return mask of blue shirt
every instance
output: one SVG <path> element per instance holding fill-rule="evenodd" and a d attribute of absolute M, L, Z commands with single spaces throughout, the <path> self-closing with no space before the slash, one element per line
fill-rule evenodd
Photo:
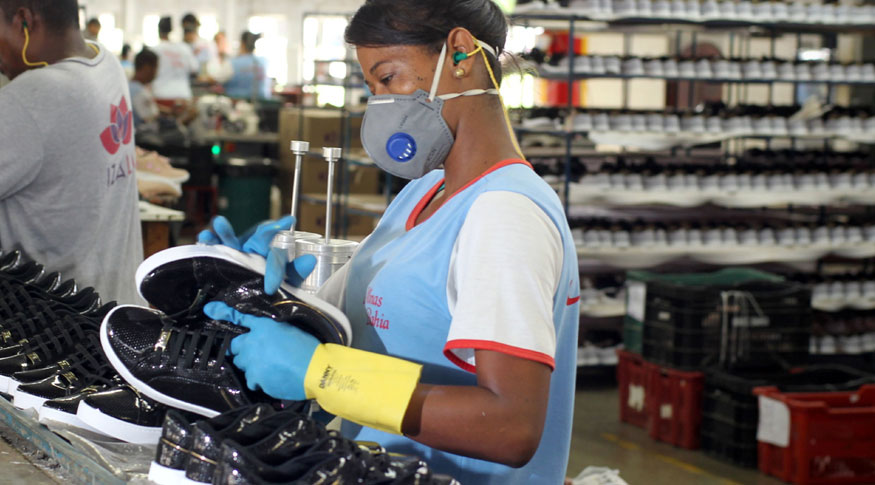
<path fill-rule="evenodd" d="M 524 195 L 540 207 L 555 224 L 563 242 L 563 263 L 559 286 L 552 303 L 557 345 L 546 422 L 538 451 L 527 465 L 518 469 L 433 449 L 405 437 L 386 433 L 344 421 L 343 434 L 357 440 L 378 442 L 392 452 L 418 456 L 427 461 L 436 472 L 451 475 L 464 484 L 562 484 L 565 477 L 570 445 L 576 370 L 576 356 L 579 315 L 579 270 L 575 246 L 560 202 L 554 191 L 526 164 L 510 161 L 498 165 L 449 200 L 427 220 L 414 227 L 408 224 L 412 214 L 443 180 L 443 171 L 437 170 L 409 184 L 392 203 L 374 231 L 359 249 L 349 268 L 345 308 L 353 329 L 353 347 L 423 363 L 422 382 L 440 385 L 476 385 L 476 375 L 460 367 L 447 356 L 447 339 L 452 319 L 447 302 L 447 282 L 452 251 L 469 209 L 480 194 L 490 191 L 509 191 Z M 508 298 L 522 298 L 526 295 L 509 295 Z"/>
<path fill-rule="evenodd" d="M 249 54 L 245 54 L 237 57 L 231 60 L 234 74 L 231 79 L 224 84 L 225 91 L 227 95 L 234 98 L 247 99 L 251 99 L 254 95 L 259 99 L 266 99 L 271 98 L 270 81 L 266 74 L 267 64 L 266 59 Z"/>

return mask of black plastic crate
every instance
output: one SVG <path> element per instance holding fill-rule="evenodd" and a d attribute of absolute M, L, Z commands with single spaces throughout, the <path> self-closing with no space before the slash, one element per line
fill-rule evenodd
<path fill-rule="evenodd" d="M 717 365 L 730 369 L 762 367 L 779 363 L 797 365 L 805 363 L 808 357 L 812 318 L 809 289 L 795 283 L 766 281 L 756 281 L 733 285 L 720 285 L 700 287 L 660 281 L 647 282 L 647 291 L 642 343 L 642 355 L 651 362 L 684 369 L 697 369 Z"/>
<path fill-rule="evenodd" d="M 740 465 L 752 467 L 757 467 L 756 440 L 758 420 L 758 401 L 752 392 L 755 387 L 766 386 L 776 386 L 784 392 L 824 392 L 856 389 L 865 384 L 875 382 L 875 374 L 844 366 L 834 365 L 819 365 L 795 369 L 790 371 L 764 373 L 760 372 L 729 372 L 713 369 L 706 372 L 703 400 L 703 417 L 701 431 L 702 450 L 721 460 Z"/>
<path fill-rule="evenodd" d="M 708 455 L 725 462 L 738 466 L 750 468 L 756 468 L 758 464 L 758 448 L 756 440 L 756 433 L 754 433 L 753 441 L 740 443 L 727 441 L 716 434 L 709 431 L 703 428 L 700 441 L 702 450 Z"/>

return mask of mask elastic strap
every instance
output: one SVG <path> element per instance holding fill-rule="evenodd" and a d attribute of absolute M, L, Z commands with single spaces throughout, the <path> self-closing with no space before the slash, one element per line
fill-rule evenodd
<path fill-rule="evenodd" d="M 471 89 L 473 90 L 466 91 L 462 93 L 456 93 L 437 96 L 437 98 L 444 100 L 449 100 L 454 99 L 459 97 L 474 96 L 482 95 L 486 94 L 495 95 L 500 95 L 500 92 L 496 89 Z"/>
<path fill-rule="evenodd" d="M 24 27 L 25 41 L 22 51 L 22 59 L 24 64 L 29 67 L 48 67 L 49 65 L 48 63 L 43 61 L 39 62 L 30 62 L 27 58 L 26 53 L 30 42 L 29 31 L 28 27 Z"/>
<path fill-rule="evenodd" d="M 447 50 L 447 45 L 448 44 L 444 43 L 439 58 L 433 81 L 429 95 L 429 102 L 431 102 L 435 99 L 440 79 L 445 62 L 446 58 Z"/>

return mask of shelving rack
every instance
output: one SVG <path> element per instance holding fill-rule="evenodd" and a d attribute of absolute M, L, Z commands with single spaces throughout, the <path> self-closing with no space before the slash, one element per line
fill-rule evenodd
<path fill-rule="evenodd" d="M 774 86 L 780 84 L 826 85 L 827 89 L 827 103 L 834 102 L 836 86 L 869 87 L 875 85 L 874 81 L 822 81 L 812 80 L 711 78 L 589 73 L 575 71 L 576 41 L 582 35 L 607 32 L 623 34 L 623 56 L 630 56 L 631 35 L 647 33 L 658 33 L 673 37 L 674 58 L 679 58 L 687 40 L 691 54 L 683 59 L 696 60 L 699 34 L 721 32 L 729 36 L 729 51 L 723 58 L 732 59 L 750 52 L 750 42 L 753 37 L 768 37 L 770 57 L 775 58 L 778 36 L 794 32 L 796 51 L 802 48 L 802 34 L 820 34 L 822 45 L 834 47 L 836 34 L 874 32 L 875 24 L 819 24 L 788 22 L 767 22 L 708 20 L 700 21 L 672 18 L 595 18 L 566 9 L 555 9 L 547 12 L 519 12 L 510 16 L 515 24 L 568 32 L 568 40 L 565 58 L 567 73 L 557 68 L 539 72 L 541 79 L 567 82 L 567 102 L 563 107 L 572 117 L 575 112 L 575 81 L 602 79 L 615 79 L 622 82 L 623 108 L 628 108 L 630 81 L 641 79 L 690 82 L 692 86 L 702 83 L 730 85 L 723 99 L 729 105 L 746 97 L 748 85 L 768 85 L 768 105 L 774 104 Z M 572 201 L 572 158 L 577 157 L 611 157 L 625 154 L 625 146 L 618 152 L 602 152 L 593 147 L 580 147 L 575 142 L 590 135 L 589 131 L 576 130 L 568 122 L 563 129 L 515 127 L 518 135 L 536 134 L 560 138 L 559 146 L 524 149 L 532 157 L 553 157 L 561 159 L 564 165 L 562 181 L 554 184 L 562 196 L 569 220 L 610 212 L 591 207 L 576 205 Z M 604 250 L 595 258 L 581 250 L 581 272 L 596 269 L 620 272 L 618 266 L 632 268 L 653 266 L 653 261 L 630 261 L 633 249 Z M 582 306 L 582 335 L 587 323 L 598 329 L 610 328 L 604 319 L 618 316 L 619 302 L 610 299 L 590 313 Z M 770 136 L 747 134 L 736 138 L 765 140 L 769 149 L 774 138 L 788 138 L 795 149 L 798 140 L 809 139 L 823 140 L 823 151 L 831 151 L 833 136 Z M 807 254 L 788 252 L 783 257 L 741 258 L 737 264 L 750 264 L 811 258 L 818 259 L 832 251 L 826 250 Z M 676 147 L 653 153 L 632 152 L 633 157 L 654 155 L 680 162 L 691 157 L 691 147 Z M 867 263 L 875 254 L 875 244 L 865 243 L 845 255 Z M 727 140 L 718 140 L 720 147 L 712 157 L 726 159 L 734 149 Z M 690 262 L 688 255 L 666 255 L 665 259 L 682 266 Z M 594 197 L 580 202 L 587 204 L 605 205 Z M 695 90 L 690 88 L 686 105 L 692 106 Z M 793 105 L 799 105 L 798 90 L 794 88 Z M 870 201 L 858 200 L 852 202 L 866 205 L 868 213 Z M 645 248 L 638 251 L 643 255 L 653 251 Z M 687 263 L 675 257 L 685 256 Z M 854 139 L 856 143 L 867 140 Z M 827 209 L 821 206 L 821 214 Z"/>

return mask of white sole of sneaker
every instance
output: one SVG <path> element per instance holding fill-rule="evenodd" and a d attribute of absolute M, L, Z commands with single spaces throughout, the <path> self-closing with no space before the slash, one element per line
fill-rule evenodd
<path fill-rule="evenodd" d="M 107 325 L 109 320 L 115 312 L 127 308 L 146 308 L 133 305 L 122 305 L 114 308 L 109 312 L 101 323 L 100 336 L 101 345 L 110 363 L 124 380 L 138 391 L 158 402 L 168 406 L 187 411 L 209 418 L 216 416 L 219 412 L 165 395 L 147 385 L 135 377 L 116 354 L 109 340 Z M 83 415 L 79 416 L 88 423 L 90 421 Z M 84 402 L 80 404 L 80 410 L 84 404 Z M 160 440 L 160 428 L 158 434 Z M 94 426 L 94 422 L 89 423 Z"/>
<path fill-rule="evenodd" d="M 18 388 L 21 384 L 22 383 L 12 378 L 8 378 L 8 381 L 7 392 L 9 395 L 13 395 Z M 2 386 L 2 383 L 0 383 L 0 386 Z"/>
<path fill-rule="evenodd" d="M 11 396 L 13 392 L 17 389 L 17 385 L 13 388 L 11 385 L 13 381 L 12 377 L 3 375 L 0 375 L 0 392 Z"/>
<path fill-rule="evenodd" d="M 165 467 L 153 461 L 150 466 L 148 475 L 148 479 L 158 485 L 176 485 L 185 480 L 185 470 L 178 470 Z"/>
<path fill-rule="evenodd" d="M 76 416 L 81 422 L 103 434 L 129 443 L 140 445 L 156 445 L 160 440 L 162 428 L 140 426 L 117 419 L 103 413 L 98 409 L 92 407 L 83 401 L 79 405 Z"/>
<path fill-rule="evenodd" d="M 61 423 L 105 436 L 110 436 L 105 433 L 85 423 L 75 414 L 68 413 L 52 408 L 46 406 L 42 406 L 39 411 L 39 422 L 42 424 L 49 424 L 49 422 Z"/>
<path fill-rule="evenodd" d="M 38 411 L 47 399 L 17 390 L 13 393 L 13 404 L 16 408 L 24 410 L 33 409 Z"/>
<path fill-rule="evenodd" d="M 145 299 L 142 294 L 140 288 L 147 275 L 163 265 L 180 260 L 202 257 L 219 259 L 245 268 L 264 276 L 266 269 L 266 259 L 258 255 L 241 252 L 227 246 L 198 244 L 175 247 L 157 253 L 146 259 L 137 269 L 135 277 L 138 293 Z M 294 297 L 323 312 L 341 325 L 347 336 L 347 345 L 351 345 L 353 337 L 351 327 L 345 314 L 332 305 L 284 282 L 280 288 Z"/>

